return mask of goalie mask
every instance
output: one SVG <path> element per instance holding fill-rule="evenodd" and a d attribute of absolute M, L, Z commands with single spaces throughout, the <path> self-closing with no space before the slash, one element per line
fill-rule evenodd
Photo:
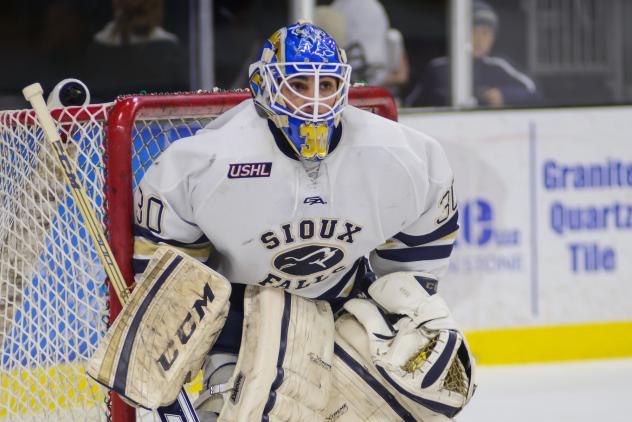
<path fill-rule="evenodd" d="M 299 158 L 314 161 L 327 157 L 333 132 L 340 122 L 340 115 L 347 103 L 350 81 L 351 67 L 347 64 L 344 50 L 338 47 L 335 40 L 320 28 L 310 23 L 299 23 L 282 28 L 276 32 L 265 42 L 258 61 L 252 64 L 249 71 L 249 86 L 258 110 L 269 119 L 280 129 Z"/>

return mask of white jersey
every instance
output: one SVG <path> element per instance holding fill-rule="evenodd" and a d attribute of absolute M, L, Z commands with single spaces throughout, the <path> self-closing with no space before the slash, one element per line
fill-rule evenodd
<path fill-rule="evenodd" d="M 212 254 L 218 270 L 232 282 L 277 287 L 309 298 L 334 298 L 348 295 L 357 278 L 364 275 L 367 257 L 378 276 L 398 270 L 418 270 L 430 272 L 439 278 L 445 273 L 457 228 L 456 204 L 452 188 L 453 174 L 442 148 L 436 141 L 407 127 L 348 105 L 342 115 L 342 135 L 334 150 L 320 164 L 309 166 L 285 153 L 264 119 L 257 115 L 252 101 L 246 101 L 213 122 L 194 136 L 177 142 L 168 148 L 148 170 L 135 193 L 135 265 L 138 273 L 142 271 L 157 244 L 165 243 L 180 247 L 202 261 Z"/>

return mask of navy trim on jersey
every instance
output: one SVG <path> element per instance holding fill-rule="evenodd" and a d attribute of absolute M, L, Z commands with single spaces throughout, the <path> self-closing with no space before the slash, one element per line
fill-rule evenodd
<path fill-rule="evenodd" d="M 393 411 L 405 421 L 415 422 L 416 420 L 395 398 L 381 382 L 379 381 L 365 369 L 365 367 L 358 362 L 343 349 L 339 344 L 335 343 L 334 346 L 334 353 L 370 387 L 378 394 Z"/>
<path fill-rule="evenodd" d="M 113 389 L 118 392 L 123 393 L 126 388 L 128 369 L 128 365 L 134 342 L 140 323 L 144 316 L 151 302 L 171 274 L 183 259 L 181 256 L 176 256 L 160 276 L 145 297 L 139 307 L 131 322 L 124 341 L 118 361 L 119 363 L 116 372 L 113 384 Z"/>
<path fill-rule="evenodd" d="M 276 390 L 282 385 L 284 378 L 284 374 L 283 363 L 287 347 L 287 340 L 291 311 L 291 295 L 284 291 L 284 306 L 281 324 L 281 331 L 279 349 L 276 368 L 277 374 L 272 384 L 268 399 L 266 403 L 262 417 L 262 422 L 269 422 L 269 416 L 268 414 L 274 406 L 276 399 Z"/>
<path fill-rule="evenodd" d="M 334 126 L 334 131 L 331 138 L 329 143 L 328 154 L 332 153 L 338 145 L 341 139 L 342 131 L 342 122 L 339 122 L 338 126 Z"/>
<path fill-rule="evenodd" d="M 398 262 L 409 262 L 431 260 L 441 259 L 449 257 L 453 248 L 452 244 L 448 245 L 432 246 L 424 246 L 402 249 L 390 249 L 382 250 L 376 249 L 376 252 L 379 257 L 385 259 Z"/>
<path fill-rule="evenodd" d="M 351 277 L 355 272 L 355 282 L 360 274 L 359 268 L 360 262 L 365 259 L 362 257 L 355 261 L 355 262 L 351 268 L 334 286 L 317 297 L 316 299 L 320 300 L 333 299 L 338 298 L 339 295 L 346 286 Z M 361 272 L 364 273 L 364 271 Z"/>
<path fill-rule="evenodd" d="M 205 246 L 210 244 L 209 239 L 204 235 L 200 236 L 198 239 L 193 242 L 188 243 L 175 240 L 158 237 L 149 230 L 137 225 L 133 225 L 133 232 L 134 236 L 142 237 L 152 242 L 157 243 L 162 243 L 178 247 L 186 247 Z"/>
<path fill-rule="evenodd" d="M 437 229 L 430 233 L 423 235 L 415 236 L 417 235 L 409 235 L 401 232 L 393 236 L 393 238 L 399 240 L 407 246 L 419 246 L 439 239 L 459 229 L 458 220 L 458 210 L 448 221 Z"/>

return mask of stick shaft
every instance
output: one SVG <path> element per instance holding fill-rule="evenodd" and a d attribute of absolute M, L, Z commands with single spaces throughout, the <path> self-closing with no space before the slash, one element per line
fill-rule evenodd
<path fill-rule="evenodd" d="M 70 188 L 73 199 L 85 222 L 89 233 L 95 245 L 102 264 L 112 284 L 121 304 L 127 303 L 130 295 L 121 272 L 114 258 L 104 233 L 89 202 L 85 191 L 81 185 L 72 163 L 66 154 L 57 129 L 44 100 L 42 87 L 38 82 L 23 89 L 24 96 L 31 104 L 44 131 L 45 137 L 51 144 L 54 152 L 63 170 L 66 182 Z M 175 403 L 167 408 L 162 408 L 158 410 L 161 421 L 168 422 L 170 416 L 181 416 L 185 422 L 200 422 L 184 390 L 181 390 Z"/>
<path fill-rule="evenodd" d="M 65 180 L 69 187 L 75 204 L 79 210 L 83 218 L 98 255 L 106 273 L 112 284 L 121 304 L 125 304 L 129 297 L 129 292 L 121 272 L 114 258 L 104 233 L 77 175 L 73 165 L 65 151 L 58 132 L 42 95 L 43 91 L 39 83 L 24 88 L 23 92 L 25 97 L 31 104 L 44 131 L 45 138 L 51 143 L 53 151 L 63 170 Z"/>

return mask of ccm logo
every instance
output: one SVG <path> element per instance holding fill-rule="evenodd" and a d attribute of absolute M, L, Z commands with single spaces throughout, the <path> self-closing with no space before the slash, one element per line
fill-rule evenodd
<path fill-rule="evenodd" d="M 200 323 L 205 315 L 205 308 L 214 300 L 214 295 L 208 282 L 204 287 L 201 298 L 197 300 L 193 303 L 193 308 L 185 317 L 181 323 L 176 333 L 177 340 L 180 345 L 185 345 L 189 340 L 197 329 L 197 325 L 193 318 L 192 311 L 197 315 L 197 319 Z M 178 345 L 174 340 L 170 340 L 165 351 L 161 355 L 158 360 L 164 371 L 168 371 L 177 359 L 179 355 Z"/>
<path fill-rule="evenodd" d="M 229 166 L 228 177 L 232 179 L 237 178 L 267 177 L 271 176 L 270 175 L 272 164 L 271 162 L 263 162 L 259 163 L 246 163 L 230 164 Z"/>

